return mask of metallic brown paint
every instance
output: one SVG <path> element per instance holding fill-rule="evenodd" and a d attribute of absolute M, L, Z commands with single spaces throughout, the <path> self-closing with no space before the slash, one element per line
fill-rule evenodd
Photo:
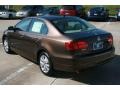
<path fill-rule="evenodd" d="M 49 31 L 47 35 L 42 35 L 35 33 L 20 31 L 6 30 L 4 33 L 3 38 L 6 37 L 10 40 L 9 41 L 11 49 L 20 55 L 28 59 L 37 63 L 39 53 L 43 52 L 41 51 L 45 51 L 49 54 L 53 64 L 54 69 L 65 71 L 68 71 L 73 72 L 77 70 L 79 70 L 93 66 L 97 65 L 97 64 L 105 61 L 113 57 L 114 57 L 114 47 L 113 47 L 110 49 L 100 53 L 96 53 L 91 55 L 87 55 L 83 57 L 79 56 L 79 54 L 77 55 L 75 54 L 79 52 L 80 51 L 74 52 L 72 52 L 65 49 L 65 42 L 69 42 L 73 40 L 74 39 L 70 39 L 72 38 L 67 37 L 59 32 L 48 20 L 41 18 L 38 19 L 45 21 L 44 22 L 48 28 Z"/>

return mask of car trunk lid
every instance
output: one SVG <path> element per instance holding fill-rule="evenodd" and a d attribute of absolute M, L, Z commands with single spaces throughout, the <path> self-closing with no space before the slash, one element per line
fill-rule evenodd
<path fill-rule="evenodd" d="M 96 53 L 101 52 L 110 48 L 111 48 L 111 46 L 108 41 L 108 38 L 111 34 L 105 31 L 99 30 L 100 29 L 95 29 L 93 30 L 81 32 L 77 33 L 79 32 L 75 33 L 70 33 L 65 35 L 72 40 L 74 41 L 72 42 L 75 42 L 84 41 L 88 43 L 88 48 L 87 49 L 82 51 L 78 49 L 78 50 L 73 51 L 73 53 L 78 54 L 85 54 Z"/>

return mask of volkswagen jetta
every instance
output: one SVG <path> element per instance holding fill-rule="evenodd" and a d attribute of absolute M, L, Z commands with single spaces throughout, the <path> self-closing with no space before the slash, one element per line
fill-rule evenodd
<path fill-rule="evenodd" d="M 95 66 L 98 64 L 111 60 L 112 57 L 114 57 L 114 53 L 113 38 L 111 34 L 111 33 L 101 30 L 92 25 L 86 21 L 77 17 L 67 16 L 43 16 L 41 17 L 29 17 L 24 19 L 18 23 L 14 26 L 11 26 L 4 32 L 2 40 L 3 40 L 3 44 L 4 48 L 7 53 L 15 52 L 20 55 L 26 58 L 39 64 L 41 71 L 46 75 L 52 75 L 53 71 L 56 70 L 68 71 L 72 72 L 81 70 L 82 69 L 86 69 L 86 68 Z"/>

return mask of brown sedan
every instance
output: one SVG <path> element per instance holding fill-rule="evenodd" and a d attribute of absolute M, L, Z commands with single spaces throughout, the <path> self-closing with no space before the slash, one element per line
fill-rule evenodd
<path fill-rule="evenodd" d="M 4 48 L 7 53 L 15 52 L 26 58 L 39 64 L 40 66 L 41 71 L 46 75 L 52 75 L 53 71 L 56 70 L 68 71 L 72 72 L 91 67 L 103 62 L 108 61 L 113 57 L 114 57 L 114 52 L 115 50 L 113 44 L 113 38 L 111 34 L 105 31 L 98 29 L 97 28 L 86 21 L 82 19 L 76 17 L 64 16 L 43 16 L 41 17 L 32 17 L 26 18 L 21 21 L 14 26 L 11 26 L 4 32 L 3 37 L 3 44 Z"/>

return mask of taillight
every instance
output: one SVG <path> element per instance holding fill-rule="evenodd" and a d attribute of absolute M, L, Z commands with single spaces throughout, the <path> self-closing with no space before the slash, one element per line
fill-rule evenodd
<path fill-rule="evenodd" d="M 79 41 L 77 42 L 65 42 L 65 48 L 68 50 L 73 50 L 71 51 L 76 50 L 86 50 L 88 47 L 88 42 L 84 41 Z"/>
<path fill-rule="evenodd" d="M 60 15 L 65 15 L 65 10 L 63 9 L 60 10 Z"/>
<path fill-rule="evenodd" d="M 108 39 L 109 44 L 112 45 L 113 43 L 113 36 L 111 35 L 109 35 L 107 41 Z"/>

